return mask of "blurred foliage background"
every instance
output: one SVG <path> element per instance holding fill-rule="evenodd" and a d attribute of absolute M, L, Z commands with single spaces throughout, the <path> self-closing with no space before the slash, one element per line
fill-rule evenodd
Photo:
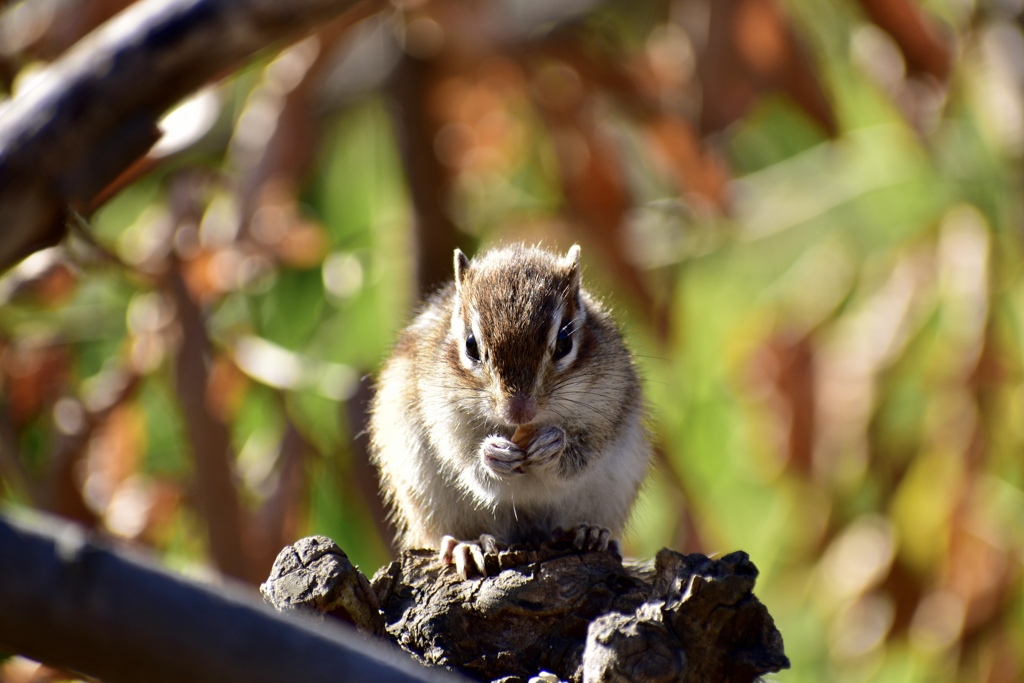
<path fill-rule="evenodd" d="M 448 277 L 452 251 L 523 239 L 561 249 L 581 242 L 587 279 L 616 309 L 643 368 L 660 455 L 625 544 L 629 554 L 648 557 L 662 546 L 711 554 L 744 548 L 761 570 L 757 593 L 777 620 L 793 665 L 778 681 L 1024 681 L 1024 384 L 1021 169 L 1024 152 L 1024 42 L 1021 0 L 704 0 L 576 2 L 411 0 L 390 5 L 368 3 L 296 45 L 256 60 L 167 115 L 163 142 L 107 191 L 107 201 L 60 245 L 32 256 L 0 279 L 0 495 L 7 509 L 42 508 L 154 549 L 173 568 L 203 576 L 212 568 L 253 583 L 264 578 L 279 547 L 303 534 L 329 534 L 370 574 L 390 557 L 390 538 L 362 434 L 372 375 L 421 293 Z M 0 18 L 0 77 L 8 94 L 30 86 L 39 69 L 130 2 L 123 0 L 31 0 L 5 4 Z M 58 675 L 11 658 L 0 669 L 4 681 L 50 680 Z"/>

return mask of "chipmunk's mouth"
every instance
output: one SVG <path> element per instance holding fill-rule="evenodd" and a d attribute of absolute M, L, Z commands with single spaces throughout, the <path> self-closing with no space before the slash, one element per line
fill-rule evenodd
<path fill-rule="evenodd" d="M 529 423 L 520 425 L 497 424 L 491 432 L 492 433 L 510 440 L 519 445 L 528 442 L 539 427 L 537 423 Z"/>

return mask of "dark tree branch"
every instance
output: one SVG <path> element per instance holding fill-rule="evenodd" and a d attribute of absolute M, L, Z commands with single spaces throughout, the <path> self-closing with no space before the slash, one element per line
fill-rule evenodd
<path fill-rule="evenodd" d="M 392 77 L 390 92 L 396 132 L 414 213 L 413 237 L 415 258 L 414 269 L 416 291 L 425 292 L 434 290 L 450 277 L 452 251 L 456 246 L 467 247 L 450 216 L 446 204 L 453 180 L 452 171 L 440 163 L 435 152 L 435 140 L 444 123 L 440 120 L 427 104 L 427 99 L 444 73 L 435 60 L 423 60 L 405 54 Z"/>
<path fill-rule="evenodd" d="M 417 666 L 398 651 L 339 627 L 276 614 L 235 585 L 207 587 L 187 582 L 143 560 L 112 549 L 76 526 L 41 517 L 25 523 L 0 516 L 0 647 L 46 663 L 100 678 L 107 683 L 181 683 L 277 683 L 292 681 L 333 683 L 442 682 L 455 679 Z"/>
<path fill-rule="evenodd" d="M 190 294 L 180 268 L 172 268 L 168 275 L 168 292 L 176 308 L 181 327 L 181 342 L 176 356 L 175 377 L 177 394 L 181 407 L 193 461 L 198 508 L 206 524 L 210 554 L 219 570 L 228 576 L 253 582 L 258 579 L 245 545 L 247 527 L 234 476 L 234 452 L 228 427 L 211 409 L 207 399 L 211 346 L 202 312 Z"/>
<path fill-rule="evenodd" d="M 295 38 L 358 4 L 355 0 L 141 0 L 94 32 L 48 68 L 38 83 L 0 109 L 0 215 L 4 215 L 4 234 L 0 240 L 0 268 L 5 268 L 40 247 L 57 242 L 65 233 L 64 222 L 68 206 L 86 211 L 101 190 L 147 151 L 159 136 L 156 126 L 161 115 L 179 100 L 270 44 Z"/>

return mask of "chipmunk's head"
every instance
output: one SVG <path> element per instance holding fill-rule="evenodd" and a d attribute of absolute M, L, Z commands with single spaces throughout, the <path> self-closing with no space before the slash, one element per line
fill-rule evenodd
<path fill-rule="evenodd" d="M 447 356 L 468 385 L 475 387 L 478 400 L 475 412 L 482 413 L 493 422 L 514 426 L 543 421 L 549 396 L 572 371 L 579 357 L 581 340 L 586 316 L 581 297 L 579 246 L 572 246 L 564 256 L 520 245 L 491 251 L 471 261 L 457 248 L 454 255 L 455 295 Z"/>

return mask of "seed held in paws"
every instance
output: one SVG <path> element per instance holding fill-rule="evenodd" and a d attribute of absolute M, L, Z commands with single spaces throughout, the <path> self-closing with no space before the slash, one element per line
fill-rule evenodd
<path fill-rule="evenodd" d="M 530 442 L 537 431 L 537 427 L 531 424 L 524 424 L 517 427 L 510 440 L 522 449 L 526 450 Z"/>

